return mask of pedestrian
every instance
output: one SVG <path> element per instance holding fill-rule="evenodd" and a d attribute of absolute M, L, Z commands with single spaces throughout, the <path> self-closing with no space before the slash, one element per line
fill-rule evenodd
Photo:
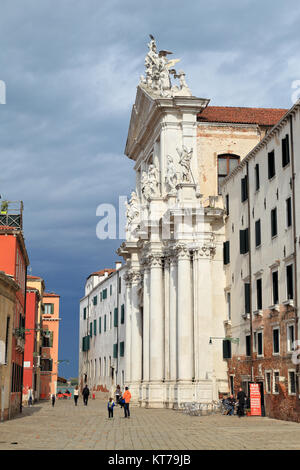
<path fill-rule="evenodd" d="M 244 415 L 244 411 L 245 403 L 246 397 L 247 399 L 245 392 L 241 389 L 243 388 L 239 388 L 239 391 L 237 395 L 238 405 L 237 413 L 239 417 L 245 416 Z"/>
<path fill-rule="evenodd" d="M 233 395 L 231 394 L 229 398 L 227 399 L 228 413 L 226 414 L 231 415 L 233 415 L 234 414 L 235 400 Z"/>
<path fill-rule="evenodd" d="M 131 394 L 128 388 L 129 387 L 125 387 L 125 391 L 122 398 L 123 398 L 125 402 L 124 403 L 124 418 L 130 418 L 130 414 L 129 405 L 131 397 Z"/>
<path fill-rule="evenodd" d="M 56 397 L 55 393 L 52 393 L 51 396 L 52 403 L 52 407 L 54 407 L 56 399 Z"/>
<path fill-rule="evenodd" d="M 108 410 L 108 418 L 113 418 L 113 409 L 115 405 L 114 401 L 113 403 L 113 398 L 109 398 L 108 405 L 107 404 Z"/>
<path fill-rule="evenodd" d="M 33 403 L 33 392 L 31 388 L 32 387 L 29 387 L 28 394 L 28 405 L 31 407 Z"/>
<path fill-rule="evenodd" d="M 86 384 L 82 392 L 84 405 L 87 406 L 88 402 L 88 398 L 90 393 L 89 389 L 87 385 Z"/>
<path fill-rule="evenodd" d="M 115 390 L 116 399 L 116 403 L 119 404 L 119 401 L 122 394 L 121 391 L 120 385 L 117 385 L 116 392 Z"/>
<path fill-rule="evenodd" d="M 79 398 L 79 393 L 78 386 L 76 386 L 74 390 L 74 398 L 75 406 L 77 406 L 78 396 Z"/>

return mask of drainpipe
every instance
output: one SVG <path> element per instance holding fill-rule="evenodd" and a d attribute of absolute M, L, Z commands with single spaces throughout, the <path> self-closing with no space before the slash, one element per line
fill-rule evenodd
<path fill-rule="evenodd" d="M 248 214 L 248 235 L 249 257 L 249 299 L 250 321 L 250 346 L 251 368 L 251 382 L 255 381 L 254 380 L 253 371 L 253 327 L 252 323 L 253 319 L 252 310 L 252 267 L 251 244 L 251 225 L 250 202 L 250 195 L 249 186 L 250 188 L 249 179 L 249 164 L 247 160 L 246 164 L 247 186 L 247 192 L 248 200 L 247 198 Z"/>
<path fill-rule="evenodd" d="M 292 195 L 293 229 L 294 255 L 294 302 L 295 324 L 295 341 L 297 345 L 298 337 L 298 300 L 297 277 L 297 245 L 296 222 L 296 214 L 295 191 L 295 173 L 294 150 L 293 125 L 293 115 L 291 114 L 289 118 L 290 122 L 290 130 L 291 152 L 291 158 L 292 180 Z M 296 382 L 296 388 L 297 396 L 299 399 L 299 376 L 298 378 L 299 370 L 299 365 L 297 360 L 296 367 L 296 375 L 297 379 Z"/>

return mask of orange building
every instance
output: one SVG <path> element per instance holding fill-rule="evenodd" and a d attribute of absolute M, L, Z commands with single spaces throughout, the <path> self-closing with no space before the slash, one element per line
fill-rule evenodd
<path fill-rule="evenodd" d="M 43 327 L 41 345 L 41 375 L 40 379 L 41 381 L 40 385 L 41 389 L 40 394 L 40 399 L 48 399 L 52 393 L 56 394 L 57 390 L 58 366 L 58 355 L 59 333 L 59 324 L 60 296 L 54 293 L 47 293 L 45 292 L 43 296 L 44 311 L 42 317 L 42 329 Z"/>
<path fill-rule="evenodd" d="M 26 284 L 27 268 L 29 261 L 21 228 L 12 226 L 6 225 L 0 223 L 0 270 L 13 279 L 20 288 L 16 293 L 16 299 L 14 316 L 11 320 L 12 328 L 11 366 L 10 395 L 10 418 L 22 410 L 22 392 L 23 370 L 23 361 L 25 341 L 25 323 L 26 301 Z"/>

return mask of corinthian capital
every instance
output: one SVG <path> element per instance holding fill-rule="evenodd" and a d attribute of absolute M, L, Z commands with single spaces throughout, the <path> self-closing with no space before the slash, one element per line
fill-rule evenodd
<path fill-rule="evenodd" d="M 151 253 L 149 256 L 149 262 L 151 267 L 162 267 L 163 265 L 163 254 L 161 253 Z"/>
<path fill-rule="evenodd" d="M 190 251 L 189 247 L 185 244 L 181 243 L 182 244 L 177 244 L 175 249 L 176 251 L 176 255 L 179 260 L 189 260 L 190 258 Z"/>

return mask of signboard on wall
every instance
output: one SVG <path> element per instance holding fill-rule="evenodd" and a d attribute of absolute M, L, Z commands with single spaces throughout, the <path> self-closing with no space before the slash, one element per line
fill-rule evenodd
<path fill-rule="evenodd" d="M 251 383 L 249 384 L 250 388 L 250 400 L 251 416 L 261 416 L 261 397 L 260 384 L 256 383 Z"/>

